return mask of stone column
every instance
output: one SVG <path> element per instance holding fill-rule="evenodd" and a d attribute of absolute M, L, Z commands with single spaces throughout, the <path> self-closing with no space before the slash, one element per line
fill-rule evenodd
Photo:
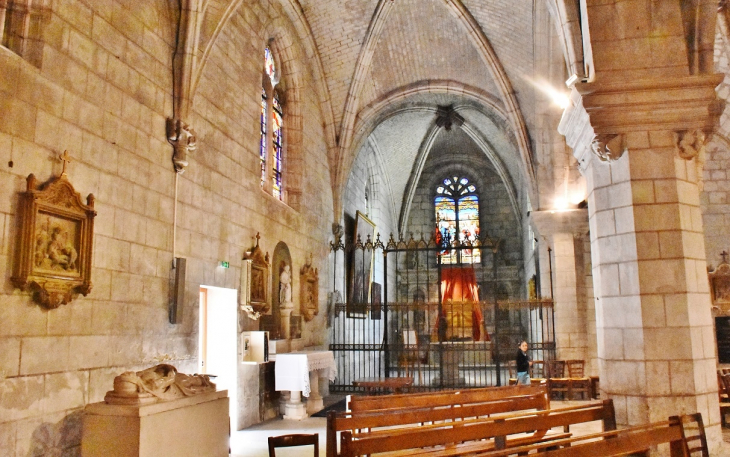
<path fill-rule="evenodd" d="M 552 258 L 549 263 L 547 258 L 540 260 L 541 270 L 548 275 L 548 265 L 551 265 L 553 277 L 553 297 L 555 309 L 555 337 L 558 359 L 579 359 L 588 361 L 592 357 L 587 352 L 588 327 L 586 317 L 584 277 L 579 273 L 583 270 L 582 263 L 583 251 L 581 238 L 588 233 L 588 213 L 584 208 L 564 211 L 532 211 L 531 216 L 532 221 L 540 235 L 545 238 L 552 251 Z M 550 277 L 541 282 L 542 296 L 546 297 L 550 295 Z M 540 254 L 548 254 L 545 247 Z"/>
<path fill-rule="evenodd" d="M 714 76 L 698 76 L 651 81 L 577 85 L 583 95 L 573 92 L 573 106 L 567 109 L 559 129 L 574 152 L 587 179 L 589 218 L 596 312 L 601 393 L 614 401 L 618 424 L 633 425 L 662 420 L 673 414 L 702 412 L 712 454 L 721 441 L 716 375 L 716 350 L 711 312 L 698 184 L 701 168 L 698 163 L 704 145 L 703 130 L 710 128 L 717 113 L 713 111 L 714 87 L 720 81 Z"/>

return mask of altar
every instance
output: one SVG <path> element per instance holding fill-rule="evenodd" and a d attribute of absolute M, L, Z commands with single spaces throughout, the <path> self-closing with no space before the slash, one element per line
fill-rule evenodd
<path fill-rule="evenodd" d="M 283 414 L 285 419 L 301 420 L 320 410 L 324 407 L 323 399 L 319 391 L 319 378 L 326 378 L 333 382 L 337 375 L 337 371 L 332 351 L 300 351 L 296 352 L 276 354 L 275 365 L 275 391 L 290 391 L 289 397 L 285 401 Z M 308 398 L 306 408 L 301 398 L 302 395 Z"/>

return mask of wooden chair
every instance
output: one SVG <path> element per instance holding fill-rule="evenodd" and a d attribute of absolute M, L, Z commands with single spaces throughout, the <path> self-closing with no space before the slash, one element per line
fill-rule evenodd
<path fill-rule="evenodd" d="M 549 360 L 547 363 L 548 386 L 551 398 L 557 396 L 561 399 L 570 398 L 571 388 L 570 378 L 566 377 L 566 361 L 562 360 Z"/>
<path fill-rule="evenodd" d="M 718 370 L 718 380 L 720 408 L 721 422 L 722 427 L 726 427 L 727 425 L 726 415 L 730 413 L 730 374 L 725 373 L 724 370 Z"/>
<path fill-rule="evenodd" d="M 552 378 L 565 378 L 565 372 L 566 362 L 563 360 L 549 360 L 546 362 L 547 372 L 547 377 Z"/>
<path fill-rule="evenodd" d="M 275 449 L 278 448 L 285 447 L 302 446 L 313 445 L 313 457 L 319 457 L 319 442 L 318 433 L 312 434 L 296 434 L 273 436 L 268 438 L 269 457 L 276 457 Z"/>
<path fill-rule="evenodd" d="M 512 360 L 509 360 L 507 366 L 508 366 L 509 374 L 509 385 L 515 385 L 517 384 L 516 371 L 516 361 Z"/>
<path fill-rule="evenodd" d="M 684 456 L 692 457 L 709 457 L 708 447 L 702 417 L 699 412 L 698 413 L 680 416 L 683 441 L 685 448 Z M 689 436 L 688 432 L 694 433 Z"/>
<path fill-rule="evenodd" d="M 718 369 L 718 384 L 719 390 L 718 390 L 721 402 L 726 402 L 730 401 L 730 374 L 726 373 L 724 369 Z"/>
<path fill-rule="evenodd" d="M 583 360 L 565 360 L 565 366 L 568 372 L 568 377 L 573 378 L 580 378 L 584 377 L 584 370 L 585 364 Z"/>
<path fill-rule="evenodd" d="M 568 372 L 568 376 L 570 379 L 570 398 L 574 399 L 575 394 L 580 393 L 581 395 L 581 399 L 590 399 L 593 391 L 591 378 L 584 375 L 585 364 L 584 360 L 567 360 L 566 365 Z"/>

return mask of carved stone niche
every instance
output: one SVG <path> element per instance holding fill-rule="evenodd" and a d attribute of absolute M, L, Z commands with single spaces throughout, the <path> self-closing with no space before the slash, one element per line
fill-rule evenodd
<path fill-rule="evenodd" d="M 35 176 L 31 173 L 27 179 L 27 191 L 21 194 L 19 209 L 20 222 L 14 273 L 11 279 L 14 285 L 24 291 L 33 291 L 35 300 L 47 308 L 53 309 L 68 303 L 79 293 L 85 296 L 92 290 L 91 267 L 93 247 L 94 198 L 93 194 L 89 194 L 85 205 L 64 173 L 38 188 Z"/>
<path fill-rule="evenodd" d="M 244 253 L 241 283 L 241 301 L 242 309 L 247 312 L 252 319 L 258 319 L 261 314 L 265 314 L 270 312 L 269 287 L 268 279 L 270 266 L 268 253 L 264 253 L 259 246 L 260 234 L 256 234 L 256 244 L 252 250 Z"/>
<path fill-rule="evenodd" d="M 308 323 L 319 313 L 319 308 L 318 292 L 319 288 L 318 283 L 318 269 L 312 267 L 312 253 L 300 270 L 300 313 Z"/>

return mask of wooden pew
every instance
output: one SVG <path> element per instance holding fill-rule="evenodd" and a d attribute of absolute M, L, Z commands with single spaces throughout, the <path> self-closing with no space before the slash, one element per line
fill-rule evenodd
<path fill-rule="evenodd" d="M 351 430 L 342 430 L 340 440 L 340 456 L 345 457 L 382 454 L 386 455 L 444 457 L 461 455 L 467 453 L 482 452 L 528 444 L 567 438 L 570 425 L 580 423 L 602 420 L 604 430 L 616 430 L 615 415 L 612 400 L 565 408 L 508 414 L 497 416 L 472 418 L 459 421 L 437 423 L 420 426 L 412 426 L 393 433 L 385 433 L 378 431 L 358 432 Z M 546 433 L 554 427 L 562 427 L 566 433 Z"/>
<path fill-rule="evenodd" d="M 506 449 L 472 453 L 472 457 L 506 457 L 516 455 L 525 455 L 537 451 L 541 457 L 582 457 L 638 455 L 649 456 L 650 449 L 668 443 L 671 457 L 687 457 L 692 456 L 709 457 L 706 438 L 701 414 L 696 413 L 691 415 L 673 416 L 667 421 L 569 438 Z M 687 436 L 686 424 L 695 423 L 690 429 L 696 430 L 696 435 Z"/>
<path fill-rule="evenodd" d="M 463 420 L 468 417 L 479 417 L 508 412 L 526 410 L 542 410 L 549 409 L 550 405 L 546 386 L 535 385 L 459 390 L 370 397 L 352 397 L 350 407 L 353 411 L 342 413 L 330 411 L 327 419 L 326 448 L 328 457 L 337 456 L 337 433 L 346 430 L 354 431 L 379 427 L 399 427 L 418 426 L 427 422 Z"/>
<path fill-rule="evenodd" d="M 457 405 L 467 403 L 491 401 L 510 397 L 541 394 L 545 396 L 546 405 L 545 409 L 549 408 L 549 397 L 546 384 L 536 384 L 528 386 L 511 386 L 439 391 L 435 392 L 423 392 L 391 395 L 385 396 L 351 396 L 347 408 L 352 412 L 380 411 L 404 408 L 415 408 Z"/>

